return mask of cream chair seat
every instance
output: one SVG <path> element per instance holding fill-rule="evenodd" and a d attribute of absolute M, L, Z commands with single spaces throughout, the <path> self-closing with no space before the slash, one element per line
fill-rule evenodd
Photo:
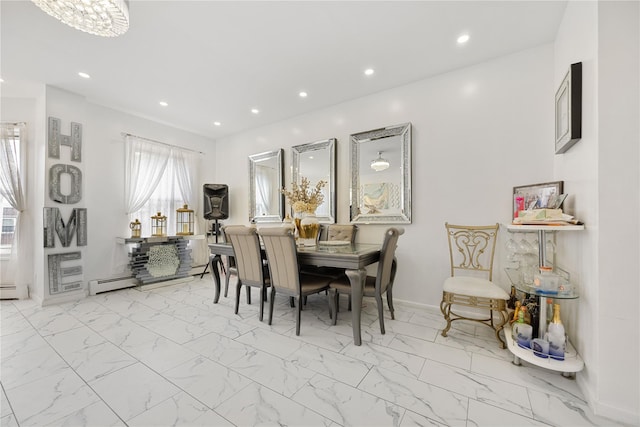
<path fill-rule="evenodd" d="M 492 281 L 493 265 L 497 236 L 499 225 L 479 226 L 453 225 L 445 222 L 448 238 L 450 261 L 450 277 L 445 280 L 443 286 L 443 295 L 440 307 L 442 313 L 447 323 L 441 334 L 446 337 L 453 321 L 460 320 L 468 320 L 485 324 L 495 330 L 495 335 L 502 348 L 507 347 L 499 334 L 507 320 L 506 302 L 510 298 L 506 291 Z M 453 307 L 461 307 L 465 312 L 454 312 Z M 488 309 L 488 317 L 480 316 Z"/>

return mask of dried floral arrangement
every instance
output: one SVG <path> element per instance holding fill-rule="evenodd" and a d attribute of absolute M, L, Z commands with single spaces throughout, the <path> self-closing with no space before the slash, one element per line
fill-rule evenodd
<path fill-rule="evenodd" d="M 322 188 L 328 183 L 323 180 L 318 181 L 314 187 L 311 187 L 309 179 L 302 176 L 300 185 L 295 182 L 291 184 L 291 190 L 282 189 L 281 191 L 287 199 L 295 212 L 304 212 L 313 213 L 324 200 L 324 195 L 322 192 Z"/>

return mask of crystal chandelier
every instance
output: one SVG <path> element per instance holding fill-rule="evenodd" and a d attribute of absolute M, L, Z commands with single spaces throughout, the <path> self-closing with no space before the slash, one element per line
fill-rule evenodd
<path fill-rule="evenodd" d="M 389 168 L 389 161 L 381 157 L 382 152 L 378 152 L 378 157 L 372 161 L 370 165 L 373 170 L 378 171 L 382 171 L 388 168 Z"/>
<path fill-rule="evenodd" d="M 48 14 L 68 25 L 79 30 L 95 35 L 107 37 L 115 37 L 123 34 L 129 29 L 129 13 L 127 0 L 33 0 L 31 1 Z"/>

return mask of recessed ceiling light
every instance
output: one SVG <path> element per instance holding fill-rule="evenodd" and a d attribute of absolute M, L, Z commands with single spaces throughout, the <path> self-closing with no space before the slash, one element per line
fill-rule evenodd
<path fill-rule="evenodd" d="M 373 75 L 375 71 L 373 70 L 375 69 L 369 68 L 364 71 L 365 76 L 366 75 L 369 76 Z"/>
<path fill-rule="evenodd" d="M 212 123 L 214 124 L 212 125 L 217 126 L 221 126 L 221 123 L 217 121 L 216 121 Z"/>
<path fill-rule="evenodd" d="M 0 79 L 0 83 L 4 83 L 4 81 L 1 77 Z"/>
<path fill-rule="evenodd" d="M 259 110 L 255 108 L 251 109 L 251 112 L 254 114 L 258 114 L 259 112 Z"/>
<path fill-rule="evenodd" d="M 299 92 L 299 96 L 303 98 L 305 98 L 309 95 L 306 93 L 308 92 L 303 91 Z"/>
<path fill-rule="evenodd" d="M 469 41 L 470 36 L 467 34 L 461 34 L 457 39 L 457 43 L 460 44 L 464 44 Z"/>
<path fill-rule="evenodd" d="M 83 78 L 88 79 L 90 78 L 90 75 L 84 72 L 78 72 L 78 75 Z"/>
<path fill-rule="evenodd" d="M 160 105 L 164 107 L 167 107 L 168 105 L 168 103 L 164 101 L 160 101 L 159 104 Z"/>

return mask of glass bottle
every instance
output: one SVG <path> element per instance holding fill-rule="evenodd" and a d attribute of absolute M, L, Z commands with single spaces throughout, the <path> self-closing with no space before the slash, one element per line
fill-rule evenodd
<path fill-rule="evenodd" d="M 507 307 L 511 309 L 515 309 L 516 303 L 517 301 L 516 290 L 515 286 L 512 285 L 511 288 L 510 297 L 507 303 Z"/>
<path fill-rule="evenodd" d="M 548 328 L 549 354 L 553 359 L 564 360 L 564 356 L 566 344 L 565 330 L 560 317 L 560 304 L 554 304 L 553 309 L 553 318 Z"/>

